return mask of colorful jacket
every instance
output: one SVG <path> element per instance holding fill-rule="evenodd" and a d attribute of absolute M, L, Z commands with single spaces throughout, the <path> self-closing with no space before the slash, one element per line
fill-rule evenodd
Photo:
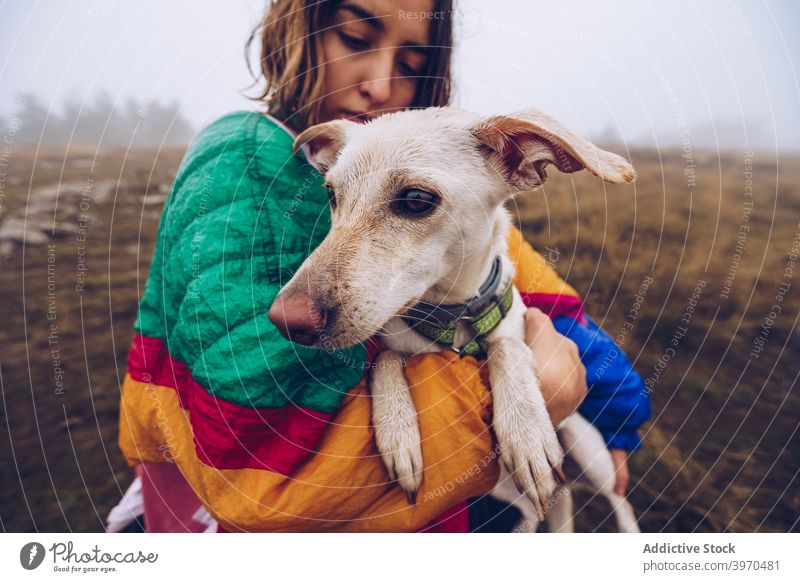
<path fill-rule="evenodd" d="M 169 461 L 176 464 L 215 519 L 226 529 L 256 531 L 416 531 L 458 503 L 491 490 L 499 473 L 490 429 L 491 403 L 484 368 L 472 357 L 461 358 L 449 351 L 410 358 L 405 369 L 419 415 L 426 469 L 416 507 L 410 507 L 400 489 L 389 483 L 372 437 L 366 376 L 376 344 L 370 343 L 339 351 L 314 350 L 285 341 L 265 316 L 280 288 L 329 231 L 330 219 L 322 176 L 300 155 L 292 155 L 292 136 L 269 118 L 256 113 L 235 113 L 218 120 L 199 135 L 186 154 L 163 212 L 151 269 L 140 305 L 121 400 L 119 444 L 129 464 Z M 619 349 L 610 367 L 603 362 L 615 344 L 585 315 L 577 295 L 512 228 L 508 246 L 516 265 L 515 282 L 527 304 L 539 306 L 554 318 L 557 329 L 577 342 L 590 376 L 590 393 L 581 410 L 601 428 L 609 445 L 633 450 L 639 443 L 635 430 L 649 415 L 649 400 L 639 377 Z M 591 374 L 605 365 L 602 377 Z"/>

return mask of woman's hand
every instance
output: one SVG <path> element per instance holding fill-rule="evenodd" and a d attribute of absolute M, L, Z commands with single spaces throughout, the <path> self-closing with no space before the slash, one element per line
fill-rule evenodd
<path fill-rule="evenodd" d="M 616 494 L 624 497 L 630 477 L 628 466 L 627 464 L 628 452 L 621 449 L 610 449 L 610 453 L 614 463 L 616 477 L 614 490 Z"/>
<path fill-rule="evenodd" d="M 549 317 L 537 308 L 530 308 L 525 312 L 526 342 L 533 351 L 537 362 L 542 393 L 552 422 L 557 425 L 576 410 L 583 400 L 588 390 L 586 382 L 586 370 L 581 362 L 576 344 L 555 329 Z"/>

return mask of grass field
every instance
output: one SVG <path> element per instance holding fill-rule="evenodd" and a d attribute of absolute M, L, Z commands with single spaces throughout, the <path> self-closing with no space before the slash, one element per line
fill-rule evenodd
<path fill-rule="evenodd" d="M 633 457 L 631 497 L 644 531 L 790 531 L 798 529 L 800 449 L 798 445 L 800 332 L 796 331 L 800 309 L 800 265 L 790 263 L 800 247 L 800 156 L 642 150 L 629 153 L 639 175 L 636 186 L 606 187 L 585 175 L 552 176 L 545 189 L 519 197 L 515 209 L 526 236 L 584 297 L 590 315 L 612 335 L 631 358 L 651 390 L 655 414 L 643 432 L 645 447 Z M 181 149 L 111 153 L 13 150 L 5 161 L 0 193 L 0 290 L 0 369 L 3 436 L 0 440 L 0 520 L 5 531 L 96 531 L 133 477 L 116 447 L 119 390 L 137 304 L 148 271 L 161 207 L 183 153 Z M 578 497 L 579 531 L 614 530 L 602 501 Z M 27 246 L 17 241 L 26 228 Z"/>

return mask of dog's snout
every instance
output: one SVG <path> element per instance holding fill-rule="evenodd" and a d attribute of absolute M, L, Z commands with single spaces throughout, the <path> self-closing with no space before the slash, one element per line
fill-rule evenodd
<path fill-rule="evenodd" d="M 324 330 L 327 323 L 327 311 L 323 309 L 318 309 L 313 300 L 309 295 L 302 294 L 285 297 L 281 294 L 276 299 L 270 308 L 268 315 L 269 320 L 280 332 L 285 338 L 303 345 L 309 346 L 314 344 L 319 339 L 320 333 Z"/>

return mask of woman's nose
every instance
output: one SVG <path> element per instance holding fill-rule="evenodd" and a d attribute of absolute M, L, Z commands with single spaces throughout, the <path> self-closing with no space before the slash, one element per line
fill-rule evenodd
<path fill-rule="evenodd" d="M 390 51 L 375 51 L 374 58 L 371 63 L 365 78 L 360 85 L 359 89 L 362 95 L 369 101 L 371 106 L 378 107 L 384 104 L 390 99 L 391 95 L 393 63 L 394 58 Z"/>

